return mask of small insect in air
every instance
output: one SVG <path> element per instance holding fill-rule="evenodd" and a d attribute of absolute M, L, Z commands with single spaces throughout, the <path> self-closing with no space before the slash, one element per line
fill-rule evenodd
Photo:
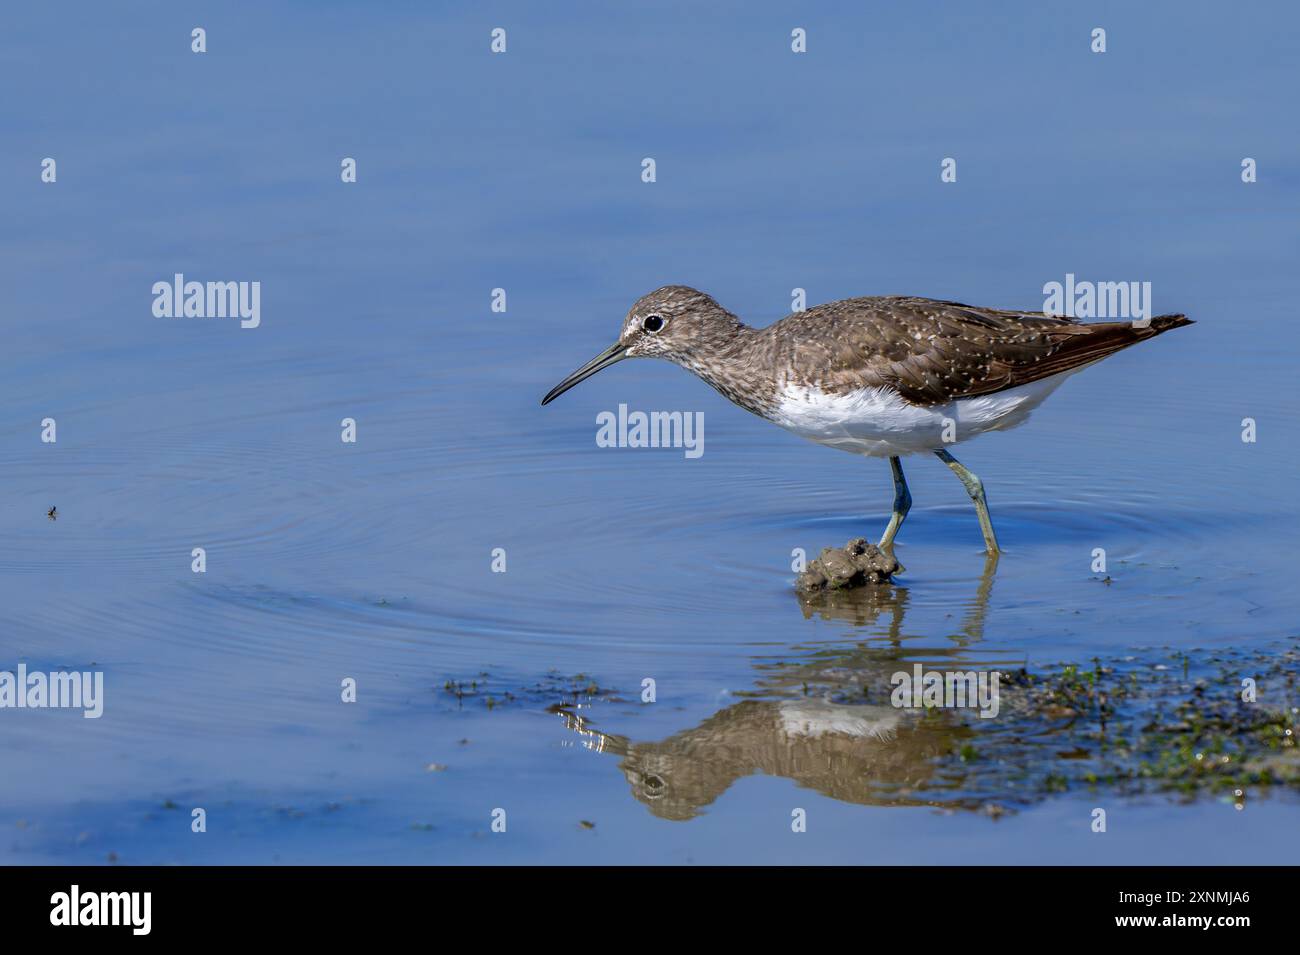
<path fill-rule="evenodd" d="M 57 520 L 57 507 L 53 506 L 47 511 L 47 517 L 51 520 Z"/>

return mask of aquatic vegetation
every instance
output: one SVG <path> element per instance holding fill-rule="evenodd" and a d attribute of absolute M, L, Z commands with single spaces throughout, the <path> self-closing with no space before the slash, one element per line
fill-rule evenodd
<path fill-rule="evenodd" d="M 594 701 L 617 702 L 623 700 L 611 689 L 603 687 L 588 674 L 582 673 L 566 676 L 553 671 L 541 679 L 530 684 L 515 685 L 486 671 L 481 671 L 470 679 L 445 679 L 441 689 L 444 697 L 454 697 L 458 706 L 462 708 L 469 702 L 480 702 L 489 710 L 515 704 L 540 705 L 553 711 L 588 704 Z"/>
<path fill-rule="evenodd" d="M 1056 769 L 1044 774 L 1044 788 L 1090 786 L 1130 793 L 1159 791 L 1189 796 L 1281 787 L 1300 791 L 1300 750 L 1296 750 L 1297 700 L 1295 677 L 1300 668 L 1300 652 L 1291 647 L 1275 651 L 1234 651 L 1218 654 L 1177 654 L 1175 665 L 1133 658 L 1104 665 L 1099 659 L 1086 674 L 1073 664 L 1048 667 L 1032 673 L 1025 669 L 1003 675 L 1003 703 L 1009 718 L 990 730 L 995 745 L 1005 748 L 1035 739 L 1069 742 L 1068 758 L 1076 771 Z M 1245 679 L 1253 680 L 1254 698 L 1243 688 Z M 1026 744 L 1025 753 L 1036 756 L 1034 747 Z M 1066 754 L 1055 752 L 1058 764 Z"/>

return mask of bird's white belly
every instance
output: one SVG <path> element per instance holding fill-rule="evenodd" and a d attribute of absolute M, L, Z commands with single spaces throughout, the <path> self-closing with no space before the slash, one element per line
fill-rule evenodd
<path fill-rule="evenodd" d="M 990 431 L 1007 429 L 1023 423 L 1035 408 L 1078 368 L 987 396 L 960 399 L 941 405 L 925 407 L 906 402 L 897 392 L 886 388 L 867 388 L 837 396 L 808 387 L 789 385 L 783 390 L 772 420 L 786 429 L 815 442 L 859 454 L 882 457 L 906 455 L 940 449 Z"/>
<path fill-rule="evenodd" d="M 796 739 L 816 739 L 825 736 L 841 736 L 889 741 L 895 737 L 897 728 L 902 718 L 902 711 L 883 706 L 835 704 L 827 701 L 803 700 L 782 701 L 778 709 L 781 731 L 788 737 Z"/>

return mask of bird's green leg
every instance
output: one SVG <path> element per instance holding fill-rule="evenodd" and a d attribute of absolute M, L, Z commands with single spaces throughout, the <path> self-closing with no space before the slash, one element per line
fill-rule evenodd
<path fill-rule="evenodd" d="M 980 479 L 945 450 L 940 449 L 934 452 L 961 480 L 975 507 L 988 555 L 994 555 L 1000 553 L 988 510 L 985 494 Z"/>
<path fill-rule="evenodd" d="M 894 499 L 892 515 L 878 546 L 882 549 L 892 549 L 893 541 L 909 510 L 912 502 L 910 494 L 901 466 L 901 462 L 899 456 L 890 456 L 890 462 L 894 485 Z"/>

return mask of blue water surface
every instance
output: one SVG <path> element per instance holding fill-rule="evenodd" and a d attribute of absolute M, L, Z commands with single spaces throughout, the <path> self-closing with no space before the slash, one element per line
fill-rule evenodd
<path fill-rule="evenodd" d="M 697 727 L 767 687 L 768 668 L 883 645 L 909 660 L 1028 665 L 1147 652 L 1270 647 L 1297 634 L 1295 583 L 1300 142 L 1294 125 L 1296 9 L 1288 4 L 948 3 L 515 3 L 24 4 L 10 9 L 0 47 L 0 313 L 6 353 L 0 387 L 0 669 L 99 669 L 105 674 L 105 714 L 0 709 L 0 861 L 28 863 L 985 863 L 1288 862 L 1300 848 L 1294 800 L 1111 800 L 1108 834 L 1089 831 L 1097 793 L 1071 791 L 996 819 L 810 786 L 798 742 L 746 738 L 789 755 L 789 772 L 755 771 L 715 785 L 689 818 L 670 818 L 645 799 L 625 760 L 550 707 L 554 680 L 609 690 L 581 711 L 602 734 L 654 742 Z M 983 478 L 1006 555 L 987 576 L 974 514 L 954 477 L 935 460 L 906 461 L 915 506 L 900 536 L 900 596 L 865 612 L 806 613 L 791 589 L 793 554 L 881 532 L 892 499 L 888 466 L 812 445 L 734 407 L 684 371 L 659 362 L 622 363 L 542 409 L 541 394 L 612 340 L 631 301 L 663 283 L 693 284 L 760 326 L 787 314 L 796 287 L 813 302 L 895 292 L 1033 310 L 1067 273 L 1091 281 L 1150 281 L 1156 312 L 1185 312 L 1198 323 L 1120 354 L 1072 379 L 1022 428 L 965 445 L 957 455 Z M 260 281 L 262 323 L 154 317 L 152 286 L 179 273 L 198 281 Z M 619 407 L 704 413 L 705 453 L 596 446 L 596 416 Z M 490 692 L 457 701 L 446 681 L 482 681 Z M 808 53 L 791 52 L 792 29 L 807 30 Z M 808 832 L 791 833 L 792 809 L 807 810 Z M 207 53 L 191 52 L 192 28 L 206 29 Z M 507 53 L 489 51 L 495 27 L 507 30 Z M 343 158 L 357 160 L 357 182 L 340 181 Z M 1093 28 L 1106 28 L 1106 53 L 1090 51 Z M 952 157 L 958 181 L 940 182 L 940 161 Z M 44 158 L 57 160 L 57 183 L 41 182 Z M 193 808 L 206 809 L 207 832 L 191 832 Z M 1242 159 L 1257 161 L 1258 182 L 1242 182 Z M 356 420 L 357 442 L 340 441 L 343 418 Z"/>

